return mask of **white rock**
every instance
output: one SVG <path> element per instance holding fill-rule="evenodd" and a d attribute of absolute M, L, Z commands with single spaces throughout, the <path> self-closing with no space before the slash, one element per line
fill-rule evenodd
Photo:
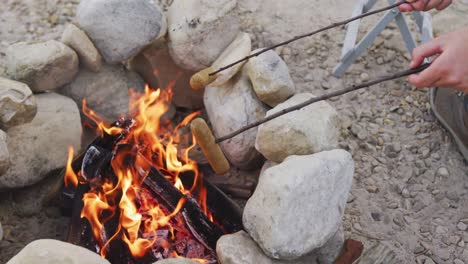
<path fill-rule="evenodd" d="M 141 92 L 144 88 L 144 82 L 136 73 L 126 70 L 120 66 L 103 65 L 102 69 L 97 73 L 92 72 L 85 69 L 81 69 L 74 81 L 68 85 L 62 88 L 59 92 L 62 94 L 72 98 L 81 109 L 83 99 L 86 99 L 87 106 L 109 122 L 115 121 L 123 114 L 128 114 L 129 94 L 129 89 L 132 88 Z"/>
<path fill-rule="evenodd" d="M 343 150 L 332 150 L 304 156 L 290 156 L 281 163 L 268 169 L 261 175 L 256 189 L 253 195 L 248 201 L 244 210 L 243 223 L 246 230 L 268 256 L 281 259 L 295 259 L 309 253 L 313 250 L 322 247 L 337 231 L 341 223 L 347 197 L 351 187 L 354 170 L 354 164 L 350 154 Z"/>
<path fill-rule="evenodd" d="M 31 44 L 27 44 L 22 42 L 11 45 L 7 50 L 6 54 L 7 68 L 7 73 L 11 78 L 27 84 L 33 92 L 51 91 L 68 83 L 74 78 L 78 70 L 78 56 L 73 50 L 64 44 L 55 40 L 51 40 L 46 42 Z"/>
<path fill-rule="evenodd" d="M 0 124 L 4 127 L 8 128 L 17 125 L 23 124 L 31 121 L 37 113 L 37 106 L 36 101 L 30 89 L 26 84 L 19 82 L 0 77 Z"/>
<path fill-rule="evenodd" d="M 130 1 L 112 0 L 82 0 L 78 6 L 76 16 L 79 27 L 85 31 L 103 56 L 106 62 L 111 63 L 117 63 L 128 59 L 136 55 L 146 46 L 153 42 L 159 35 L 164 25 L 162 10 L 149 0 L 134 0 Z"/>
<path fill-rule="evenodd" d="M 30 243 L 15 256 L 6 263 L 9 264 L 61 264 L 110 264 L 109 262 L 97 254 L 85 248 L 71 244 L 56 240 L 48 239 L 43 239 L 39 240 L 36 240 Z"/>
<path fill-rule="evenodd" d="M 256 142 L 256 148 L 261 153 L 269 160 L 280 162 L 290 155 L 303 155 L 316 153 L 324 150 L 328 150 L 336 148 L 338 144 L 339 128 L 339 122 L 337 113 L 333 107 L 326 102 L 322 101 L 308 106 L 296 111 L 287 114 L 270 121 L 259 126 Z M 283 103 L 268 111 L 267 117 L 284 109 L 301 103 L 313 97 L 313 94 L 305 93 L 295 95 Z"/>
<path fill-rule="evenodd" d="M 38 94 L 36 96 L 38 107 L 37 113 L 34 119 L 29 123 L 13 127 L 8 130 L 8 149 L 10 153 L 10 159 L 11 163 L 7 172 L 0 177 L 0 189 L 24 187 L 34 184 L 44 178 L 50 171 L 64 166 L 67 158 L 68 147 L 73 146 L 76 151 L 79 151 L 81 138 L 81 125 L 79 111 L 77 105 L 69 98 L 53 93 Z"/>
<path fill-rule="evenodd" d="M 183 68 L 195 71 L 201 70 L 210 66 L 236 37 L 239 31 L 239 23 L 235 9 L 237 2 L 236 0 L 175 0 L 170 7 L 168 11 L 168 18 L 169 46 L 172 57 L 177 64 Z"/>
<path fill-rule="evenodd" d="M 240 32 L 234 40 L 223 52 L 216 60 L 211 67 L 216 70 L 229 64 L 233 62 L 243 58 L 249 55 L 251 51 L 251 41 L 250 36 L 246 33 Z M 214 86 L 221 85 L 225 83 L 235 75 L 241 69 L 245 62 L 238 64 L 219 73 L 218 74 L 216 80 L 211 84 Z"/>
<path fill-rule="evenodd" d="M 210 85 L 205 88 L 204 101 L 207 113 L 216 137 L 224 136 L 244 126 L 259 120 L 265 116 L 266 109 L 262 103 L 258 100 L 253 92 L 251 84 L 248 78 L 245 74 L 240 73 L 222 86 L 212 86 Z M 233 138 L 221 143 L 220 145 L 230 162 L 237 167 L 243 169 L 250 169 L 256 167 L 262 158 L 260 154 L 255 149 L 255 139 L 257 132 L 257 128 L 253 128 Z"/>
<path fill-rule="evenodd" d="M 203 91 L 194 91 L 189 84 L 190 79 L 195 72 L 183 69 L 176 65 L 170 56 L 167 44 L 168 43 L 161 42 L 155 43 L 146 49 L 130 61 L 130 67 L 141 75 L 140 76 L 153 88 L 166 88 L 171 86 L 174 93 L 172 100 L 176 106 L 192 109 L 198 109 L 203 107 Z M 158 72 L 155 77 L 154 72 Z"/>
<path fill-rule="evenodd" d="M 217 243 L 216 250 L 219 260 L 221 264 L 316 264 L 315 256 L 306 256 L 296 260 L 291 261 L 281 260 L 277 260 L 270 258 L 264 254 L 262 250 L 245 231 L 240 231 L 234 234 L 225 235 L 220 238 Z"/>
<path fill-rule="evenodd" d="M 102 60 L 101 56 L 96 48 L 92 42 L 86 34 L 86 33 L 73 24 L 68 24 L 65 29 L 61 37 L 61 41 L 75 50 L 79 57 L 81 63 L 88 69 L 94 72 L 98 72 L 102 65 Z"/>
<path fill-rule="evenodd" d="M 0 176 L 2 176 L 8 169 L 10 165 L 10 154 L 8 149 L 7 140 L 7 135 L 4 131 L 0 130 Z M 0 228 L 1 230 L 1 226 Z M 1 237 L 0 239 L 1 241 Z"/>
<path fill-rule="evenodd" d="M 249 59 L 246 65 L 247 74 L 248 74 L 252 82 L 255 92 L 261 101 L 273 107 L 285 101 L 295 93 L 295 87 L 286 64 L 272 49 L 256 57 Z M 251 52 L 254 53 L 260 51 L 260 49 Z"/>
<path fill-rule="evenodd" d="M 170 259 L 166 259 L 155 262 L 154 264 L 198 264 L 200 263 L 193 260 L 184 258 L 172 258 Z"/>

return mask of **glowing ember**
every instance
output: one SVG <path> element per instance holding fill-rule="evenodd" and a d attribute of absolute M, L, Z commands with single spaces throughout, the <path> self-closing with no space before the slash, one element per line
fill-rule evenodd
<path fill-rule="evenodd" d="M 121 145 L 128 145 L 138 152 L 138 156 L 129 162 L 127 155 L 129 151 L 115 151 L 110 164 L 117 180 L 104 180 L 98 184 L 90 184 L 89 180 L 82 176 L 80 172 L 74 172 L 71 165 L 74 152 L 70 148 L 65 177 L 65 186 L 76 186 L 80 183 L 88 183 L 91 187 L 90 191 L 84 194 L 83 200 L 84 206 L 81 214 L 81 218 L 86 218 L 91 227 L 94 238 L 99 247 L 100 254 L 105 258 L 108 253 L 108 248 L 112 241 L 121 240 L 126 244 L 133 257 L 142 258 L 152 249 L 157 248 L 170 249 L 168 240 L 172 240 L 178 235 L 183 235 L 182 230 L 175 235 L 176 223 L 183 221 L 177 216 L 187 199 L 181 198 L 173 212 L 167 212 L 142 186 L 148 171 L 149 166 L 156 168 L 179 190 L 184 194 L 190 195 L 196 189 L 198 194 L 198 202 L 204 213 L 212 220 L 206 205 L 206 191 L 197 179 L 201 177 L 196 162 L 189 158 L 189 152 L 196 144 L 195 140 L 188 136 L 180 137 L 179 132 L 180 128 L 184 127 L 199 113 L 195 112 L 186 117 L 180 124 L 174 126 L 169 122 L 161 123 L 161 118 L 167 110 L 172 96 L 171 89 L 161 90 L 152 90 L 147 86 L 143 95 L 131 92 L 130 111 L 133 117 L 132 123 L 128 129 L 109 125 L 95 113 L 87 107 L 85 100 L 82 107 L 84 114 L 94 122 L 101 137 L 105 135 L 123 135 L 114 149 Z M 195 178 L 193 186 L 188 189 L 184 187 L 178 175 L 189 171 Z M 113 233 L 108 234 L 105 225 L 115 216 L 119 217 L 118 225 Z M 177 257 L 181 253 L 173 250 L 167 254 L 172 257 Z M 201 263 L 207 263 L 205 259 L 197 259 L 193 255 L 193 259 Z M 190 146 L 184 149 L 180 146 Z M 191 246 L 188 244 L 183 247 Z"/>

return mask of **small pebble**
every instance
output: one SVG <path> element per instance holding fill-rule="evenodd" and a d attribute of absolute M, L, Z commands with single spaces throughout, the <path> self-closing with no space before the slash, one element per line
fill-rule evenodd
<path fill-rule="evenodd" d="M 448 169 L 444 167 L 440 167 L 437 171 L 437 176 L 442 177 L 448 177 L 450 175 Z"/>
<path fill-rule="evenodd" d="M 382 219 L 382 215 L 380 213 L 374 212 L 372 214 L 371 212 L 371 217 L 372 217 L 374 221 L 381 221 Z"/>
<path fill-rule="evenodd" d="M 353 226 L 353 227 L 355 230 L 360 232 L 361 230 L 362 232 L 362 228 L 360 224 L 359 223 L 355 223 Z"/>
<path fill-rule="evenodd" d="M 408 189 L 404 188 L 402 191 L 402 196 L 405 198 L 410 198 L 410 193 Z"/>
<path fill-rule="evenodd" d="M 384 63 L 384 59 L 382 57 L 378 57 L 377 59 L 377 63 L 378 65 L 382 65 Z"/>
<path fill-rule="evenodd" d="M 436 264 L 431 258 L 427 258 L 424 263 L 425 264 Z"/>
<path fill-rule="evenodd" d="M 467 225 L 465 223 L 461 222 L 460 221 L 457 225 L 458 230 L 462 231 L 466 231 L 467 227 Z"/>
<path fill-rule="evenodd" d="M 454 262 L 454 264 L 465 264 L 462 260 L 458 259 L 455 259 Z"/>
<path fill-rule="evenodd" d="M 362 72 L 364 73 L 361 73 L 360 78 L 361 81 L 363 82 L 367 82 L 369 80 L 369 76 L 366 72 Z"/>
<path fill-rule="evenodd" d="M 415 248 L 413 252 L 415 254 L 419 254 L 425 251 L 425 248 L 420 244 L 418 244 Z"/>

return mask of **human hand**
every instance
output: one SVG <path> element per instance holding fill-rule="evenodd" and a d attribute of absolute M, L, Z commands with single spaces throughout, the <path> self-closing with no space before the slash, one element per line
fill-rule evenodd
<path fill-rule="evenodd" d="M 418 88 L 435 86 L 440 87 L 447 87 L 456 89 L 463 92 L 468 93 L 468 49 L 465 47 L 468 42 L 468 26 L 459 30 L 443 35 L 414 49 L 412 61 L 410 67 L 414 68 L 420 65 L 426 57 L 436 56 L 430 67 L 418 74 L 414 74 L 409 77 L 409 82 Z"/>
<path fill-rule="evenodd" d="M 452 0 L 407 0 L 410 4 L 403 4 L 399 6 L 399 10 L 402 12 L 421 11 L 427 11 L 433 9 L 442 10 L 449 6 L 452 2 Z"/>

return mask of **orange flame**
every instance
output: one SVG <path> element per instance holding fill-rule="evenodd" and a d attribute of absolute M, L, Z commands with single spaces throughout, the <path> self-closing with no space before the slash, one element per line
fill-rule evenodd
<path fill-rule="evenodd" d="M 141 191 L 141 186 L 146 175 L 142 175 L 141 170 L 148 172 L 149 165 L 155 167 L 183 193 L 187 194 L 197 189 L 200 195 L 199 200 L 201 208 L 211 218 L 206 205 L 206 190 L 199 184 L 200 175 L 197 163 L 189 158 L 189 152 L 196 144 L 196 139 L 181 135 L 180 130 L 199 114 L 199 111 L 188 115 L 184 120 L 174 127 L 170 122 L 161 124 L 161 117 L 167 112 L 172 96 L 171 86 L 164 90 L 153 90 L 146 86 L 143 95 L 131 91 L 129 109 L 133 116 L 134 123 L 129 131 L 116 127 L 112 127 L 86 105 L 86 101 L 83 101 L 83 113 L 96 124 L 98 133 L 102 136 L 106 134 L 115 135 L 125 132 L 124 136 L 118 144 L 129 144 L 136 147 L 139 155 L 134 155 L 134 162 L 130 165 L 127 158 L 128 151 L 118 151 L 111 162 L 111 166 L 116 177 L 116 182 L 108 181 L 103 182 L 99 187 L 95 187 L 83 197 L 84 207 L 80 216 L 86 218 L 90 224 L 95 238 L 100 247 L 101 256 L 106 256 L 106 249 L 111 241 L 118 238 L 127 244 L 132 256 L 139 258 L 145 256 L 146 252 L 156 244 L 165 248 L 167 241 L 157 241 L 156 231 L 162 228 L 166 229 L 174 236 L 171 220 L 182 210 L 186 199 L 182 198 L 172 212 L 165 213 L 155 200 L 147 198 Z M 71 165 L 74 150 L 70 148 L 65 182 L 74 186 L 78 185 L 78 175 L 73 172 Z M 179 177 L 182 172 L 193 172 L 195 179 L 194 184 L 189 189 L 185 189 Z M 118 226 L 113 234 L 106 234 L 105 225 L 117 212 L 120 216 Z M 193 259 L 201 263 L 207 263 L 202 259 Z M 174 251 L 171 255 L 178 257 Z"/>
<path fill-rule="evenodd" d="M 66 187 L 70 187 L 72 186 L 74 187 L 78 186 L 78 175 L 73 171 L 72 164 L 73 159 L 74 155 L 74 150 L 72 146 L 69 146 L 68 151 L 68 156 L 66 165 L 66 169 L 64 178 L 64 182 Z"/>

